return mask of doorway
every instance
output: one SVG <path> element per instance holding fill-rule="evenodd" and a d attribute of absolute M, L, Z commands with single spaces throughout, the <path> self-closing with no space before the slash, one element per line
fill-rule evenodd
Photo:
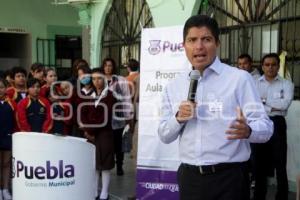
<path fill-rule="evenodd" d="M 29 69 L 29 67 L 31 63 L 31 38 L 30 34 L 18 33 L 0 33 L 0 70 L 2 71 L 10 69 L 15 66 L 20 66 L 26 68 L 24 69 Z"/>

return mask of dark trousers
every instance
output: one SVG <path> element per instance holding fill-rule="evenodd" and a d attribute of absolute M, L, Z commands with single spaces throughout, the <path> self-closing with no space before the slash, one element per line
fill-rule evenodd
<path fill-rule="evenodd" d="M 122 167 L 124 158 L 124 152 L 122 150 L 122 138 L 123 128 L 119 129 L 113 130 L 114 140 L 115 155 L 117 168 L 119 167 L 120 168 Z"/>
<path fill-rule="evenodd" d="M 271 177 L 274 176 L 274 170 L 276 171 L 277 187 L 276 200 L 288 200 L 288 183 L 286 167 L 287 161 L 287 144 L 286 123 L 285 118 L 281 116 L 275 117 L 270 117 L 274 124 L 274 132 L 271 138 L 267 143 L 261 144 L 255 144 L 254 152 L 255 164 L 255 178 L 256 182 L 254 192 L 254 200 L 265 200 L 267 191 L 267 177 Z"/>
<path fill-rule="evenodd" d="M 247 165 L 245 162 L 244 164 L 230 168 L 221 170 L 210 174 L 202 175 L 199 170 L 195 169 L 191 169 L 181 164 L 177 172 L 177 176 L 179 187 L 180 200 L 249 200 L 250 196 L 249 181 L 249 177 Z"/>

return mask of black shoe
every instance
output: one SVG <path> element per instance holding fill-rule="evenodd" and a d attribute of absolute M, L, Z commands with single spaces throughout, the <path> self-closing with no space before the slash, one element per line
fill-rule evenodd
<path fill-rule="evenodd" d="M 124 174 L 123 168 L 121 167 L 117 167 L 117 176 L 123 176 Z"/>

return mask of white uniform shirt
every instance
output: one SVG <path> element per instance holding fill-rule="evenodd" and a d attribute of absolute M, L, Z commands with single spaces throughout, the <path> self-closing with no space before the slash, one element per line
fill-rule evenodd
<path fill-rule="evenodd" d="M 294 86 L 292 82 L 288 80 L 284 79 L 278 75 L 276 76 L 272 82 L 268 82 L 265 78 L 264 74 L 263 76 L 259 78 L 256 82 L 256 85 L 261 98 L 264 104 L 265 109 L 268 115 L 271 116 L 285 116 L 287 115 L 287 111 L 293 99 L 294 93 Z M 275 108 L 281 110 L 279 111 L 272 111 L 272 108 Z"/>

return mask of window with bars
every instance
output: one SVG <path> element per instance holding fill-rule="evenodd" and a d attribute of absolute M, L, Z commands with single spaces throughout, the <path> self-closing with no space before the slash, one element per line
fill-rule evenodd
<path fill-rule="evenodd" d="M 285 77 L 291 79 L 295 85 L 295 99 L 300 99 L 300 0 L 234 0 L 230 1 L 226 0 L 202 0 L 199 9 L 199 13 L 212 16 L 218 21 L 221 32 L 220 38 L 221 44 L 218 54 L 223 61 L 234 66 L 237 65 L 237 59 L 240 54 L 247 53 L 253 57 L 254 65 L 259 68 L 261 59 L 265 54 L 273 52 L 280 54 L 284 51 L 287 53 L 286 58 Z"/>
<path fill-rule="evenodd" d="M 114 0 L 105 21 L 103 37 L 102 38 L 102 53 L 101 58 L 112 57 L 116 61 L 120 73 L 123 74 L 123 70 L 127 70 L 119 66 L 127 62 L 129 58 L 134 58 L 139 60 L 140 54 L 140 42 L 141 32 L 143 28 L 148 28 L 154 26 L 150 10 L 147 4 L 146 0 L 141 0 L 137 1 L 133 0 Z"/>

